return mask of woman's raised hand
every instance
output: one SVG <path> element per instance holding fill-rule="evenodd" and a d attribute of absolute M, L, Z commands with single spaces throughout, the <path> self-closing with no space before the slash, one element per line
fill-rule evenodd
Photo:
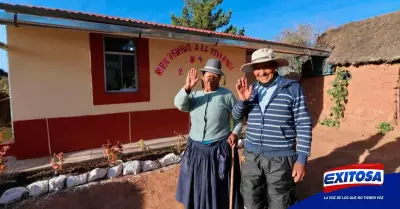
<path fill-rule="evenodd" d="M 187 77 L 186 78 L 186 82 L 185 87 L 186 91 L 190 92 L 192 88 L 196 85 L 199 80 L 198 76 L 197 75 L 197 70 L 194 68 L 192 68 L 188 73 Z"/>

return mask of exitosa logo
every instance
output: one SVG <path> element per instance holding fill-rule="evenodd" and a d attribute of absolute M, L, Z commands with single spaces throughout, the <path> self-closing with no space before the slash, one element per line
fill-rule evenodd
<path fill-rule="evenodd" d="M 353 164 L 355 165 L 350 165 L 334 168 L 330 170 L 325 172 L 323 177 L 324 187 L 324 193 L 330 192 L 351 187 L 360 186 L 372 185 L 373 186 L 379 186 L 383 184 L 384 178 L 384 164 Z"/>

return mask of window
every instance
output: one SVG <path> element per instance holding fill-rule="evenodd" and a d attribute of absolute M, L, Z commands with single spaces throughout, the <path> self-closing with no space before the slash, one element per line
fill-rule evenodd
<path fill-rule="evenodd" d="M 311 59 L 304 63 L 302 67 L 302 77 L 311 77 L 322 76 L 326 76 L 334 74 L 335 71 L 334 66 L 331 65 L 327 63 L 327 58 L 325 57 L 314 56 L 316 57 L 311 57 Z"/>
<path fill-rule="evenodd" d="M 150 101 L 150 71 L 149 48 L 149 40 L 144 38 L 119 37 L 111 36 L 107 36 L 97 33 L 90 33 L 89 38 L 92 82 L 93 102 L 94 105 L 102 105 L 127 103 L 146 102 Z"/>
<path fill-rule="evenodd" d="M 104 40 L 105 67 L 105 87 L 107 92 L 118 92 L 123 91 L 134 92 L 138 90 L 137 74 L 136 55 L 136 47 L 135 43 L 133 39 L 123 38 L 109 37 L 105 37 Z"/>

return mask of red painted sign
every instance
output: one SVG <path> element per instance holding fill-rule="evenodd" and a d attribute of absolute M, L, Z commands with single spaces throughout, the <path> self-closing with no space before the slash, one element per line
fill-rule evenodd
<path fill-rule="evenodd" d="M 161 76 L 166 70 L 169 64 L 176 58 L 186 53 L 197 52 L 209 53 L 211 55 L 221 60 L 222 64 L 226 65 L 227 68 L 231 71 L 234 69 L 233 64 L 228 57 L 221 52 L 221 51 L 214 47 L 201 44 L 183 44 L 179 46 L 168 51 L 168 52 L 158 65 L 155 70 L 155 74 L 156 73 Z M 201 55 L 197 56 L 197 59 L 195 55 L 191 55 L 189 58 L 189 62 L 190 64 L 194 64 L 197 60 L 202 64 L 203 63 L 203 59 Z M 179 69 L 179 74 L 181 74 L 181 69 Z"/>
<path fill-rule="evenodd" d="M 192 65 L 195 61 L 195 56 L 190 56 L 190 62 Z"/>

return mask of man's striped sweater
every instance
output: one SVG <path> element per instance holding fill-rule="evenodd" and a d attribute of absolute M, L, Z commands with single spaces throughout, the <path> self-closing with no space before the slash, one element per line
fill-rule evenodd
<path fill-rule="evenodd" d="M 261 153 L 266 156 L 289 156 L 297 154 L 297 162 L 302 164 L 306 163 L 308 156 L 310 155 L 312 134 L 311 127 L 312 123 L 310 117 L 307 107 L 303 90 L 299 82 L 281 77 L 276 82 L 277 87 L 271 97 L 262 113 L 259 104 L 260 99 L 258 93 L 260 86 L 258 82 L 253 83 L 253 91 L 249 101 L 238 101 L 234 107 L 232 115 L 235 120 L 242 120 L 246 115 L 248 120 L 247 122 L 246 137 L 244 148 L 252 152 Z"/>

